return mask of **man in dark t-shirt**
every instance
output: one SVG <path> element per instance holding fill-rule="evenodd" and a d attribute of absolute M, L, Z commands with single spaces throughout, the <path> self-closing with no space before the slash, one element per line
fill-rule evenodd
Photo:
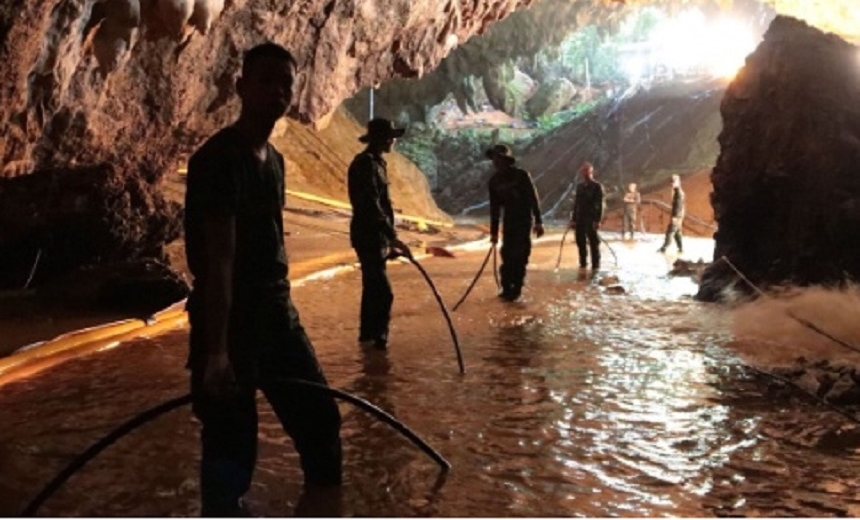
<path fill-rule="evenodd" d="M 515 159 L 506 145 L 496 145 L 485 152 L 485 156 L 493 161 L 495 171 L 489 181 L 490 217 L 490 227 L 491 243 L 496 244 L 498 240 L 500 217 L 503 221 L 503 244 L 501 250 L 501 264 L 499 269 L 502 291 L 498 296 L 505 300 L 513 301 L 519 298 L 521 294 L 531 249 L 531 234 L 533 230 L 537 237 L 541 237 L 544 231 L 537 192 L 530 174 L 525 170 L 515 166 Z"/>
<path fill-rule="evenodd" d="M 246 52 L 241 75 L 236 85 L 243 106 L 237 122 L 213 135 L 189 160 L 185 214 L 186 257 L 195 282 L 187 305 L 191 327 L 189 360 L 194 413 L 202 422 L 201 495 L 202 516 L 243 516 L 241 499 L 250 487 L 256 458 L 257 436 L 256 389 L 261 389 L 298 450 L 307 489 L 333 489 L 341 484 L 340 414 L 334 399 L 317 391 L 307 391 L 284 380 L 291 378 L 327 384 L 290 296 L 287 261 L 283 239 L 284 159 L 267 140 L 275 123 L 290 105 L 295 63 L 288 50 L 274 44 L 262 44 Z"/>

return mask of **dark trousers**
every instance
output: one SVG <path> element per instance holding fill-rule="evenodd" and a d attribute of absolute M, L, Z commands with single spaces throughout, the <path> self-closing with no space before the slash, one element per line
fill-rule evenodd
<path fill-rule="evenodd" d="M 636 225 L 637 215 L 635 211 L 631 211 L 625 210 L 623 214 L 622 225 L 622 239 L 628 231 L 632 239 L 634 235 L 636 230 Z"/>
<path fill-rule="evenodd" d="M 387 342 L 391 312 L 394 297 L 386 271 L 386 260 L 387 252 L 384 247 L 377 245 L 368 246 L 356 246 L 355 250 L 360 263 L 362 275 L 362 290 L 360 316 L 359 340 L 369 340 L 380 339 Z"/>
<path fill-rule="evenodd" d="M 679 252 L 683 252 L 682 237 L 682 232 L 683 218 L 672 217 L 665 233 L 664 245 L 660 249 L 664 251 L 670 246 L 673 236 Z"/>
<path fill-rule="evenodd" d="M 190 361 L 193 412 L 202 423 L 201 439 L 202 447 L 200 472 L 201 512 L 203 516 L 235 516 L 239 513 L 238 501 L 250 488 L 257 455 L 257 427 L 256 388 L 260 389 L 271 406 L 286 433 L 291 437 L 299 454 L 306 486 L 332 486 L 341 484 L 342 456 L 340 434 L 341 417 L 334 398 L 316 390 L 285 383 L 282 379 L 293 378 L 327 385 L 310 341 L 300 323 L 298 314 L 290 299 L 288 289 L 274 296 L 266 295 L 246 299 L 237 298 L 231 311 L 230 328 L 230 358 L 237 381 L 236 390 L 230 397 L 215 402 L 202 391 L 205 350 L 200 349 L 204 330 L 200 313 L 189 304 L 192 356 Z"/>
<path fill-rule="evenodd" d="M 599 268 L 600 264 L 600 241 L 594 222 L 585 222 L 581 223 L 577 222 L 575 230 L 575 238 L 578 249 L 580 267 L 586 267 L 588 258 L 587 253 L 587 245 L 591 253 L 591 264 L 593 268 Z"/>
<path fill-rule="evenodd" d="M 513 297 L 517 297 L 521 294 L 531 249 L 530 229 L 526 228 L 525 230 L 515 229 L 505 229 L 500 253 L 501 257 L 501 263 L 499 270 L 503 294 Z"/>

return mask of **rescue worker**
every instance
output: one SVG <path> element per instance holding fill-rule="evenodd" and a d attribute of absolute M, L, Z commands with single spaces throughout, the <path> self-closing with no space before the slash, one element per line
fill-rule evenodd
<path fill-rule="evenodd" d="M 503 300 L 512 301 L 520 298 L 531 248 L 531 231 L 540 238 L 544 233 L 538 195 L 530 174 L 525 170 L 514 166 L 516 161 L 508 147 L 504 145 L 496 145 L 485 152 L 485 156 L 493 162 L 495 170 L 489 181 L 490 217 L 490 239 L 493 244 L 497 244 L 499 231 L 500 215 L 503 211 L 503 241 L 501 249 L 501 264 L 499 270 L 502 288 L 500 295 Z"/>
<path fill-rule="evenodd" d="M 657 252 L 665 253 L 670 244 L 673 237 L 678 248 L 678 254 L 683 254 L 682 233 L 683 222 L 685 215 L 685 194 L 682 188 L 679 175 L 672 175 L 672 187 L 673 193 L 671 211 L 671 218 L 665 234 L 664 244 Z"/>
<path fill-rule="evenodd" d="M 602 184 L 594 180 L 594 169 L 592 163 L 585 161 L 579 171 L 582 180 L 576 187 L 574 205 L 569 225 L 575 232 L 575 238 L 578 249 L 580 269 L 586 269 L 588 262 L 588 249 L 590 249 L 592 270 L 600 269 L 600 239 L 598 232 L 604 214 L 605 204 L 605 192 Z"/>
<path fill-rule="evenodd" d="M 386 260 L 400 255 L 409 256 L 409 247 L 398 238 L 394 225 L 394 215 L 389 194 L 389 185 L 386 162 L 382 154 L 391 152 L 397 139 L 405 133 L 405 129 L 395 128 L 391 121 L 379 117 L 368 122 L 366 133 L 358 139 L 367 145 L 365 150 L 355 156 L 348 170 L 348 192 L 353 211 L 350 227 L 350 239 L 361 266 L 362 279 L 359 342 L 362 346 L 374 346 L 382 351 L 388 348 L 389 326 L 393 297 L 391 286 L 386 273 Z"/>
<path fill-rule="evenodd" d="M 260 388 L 299 452 L 306 493 L 312 489 L 339 490 L 342 477 L 341 418 L 334 398 L 283 382 L 286 377 L 327 384 L 291 298 L 282 216 L 285 199 L 285 166 L 283 156 L 267 141 L 277 120 L 284 116 L 291 103 L 296 64 L 291 54 L 278 44 L 264 43 L 246 51 L 236 88 L 242 107 L 237 120 L 208 139 L 191 157 L 188 168 L 184 223 L 188 264 L 194 280 L 187 307 L 191 329 L 188 367 L 191 371 L 192 410 L 202 423 L 200 481 L 202 516 L 246 516 L 241 497 L 249 490 L 256 461 L 258 420 L 255 393 Z"/>
<path fill-rule="evenodd" d="M 623 214 L 621 238 L 624 239 L 629 229 L 630 239 L 633 240 L 636 228 L 639 207 L 641 203 L 641 194 L 637 191 L 637 187 L 636 183 L 629 183 L 628 189 L 623 198 Z"/>

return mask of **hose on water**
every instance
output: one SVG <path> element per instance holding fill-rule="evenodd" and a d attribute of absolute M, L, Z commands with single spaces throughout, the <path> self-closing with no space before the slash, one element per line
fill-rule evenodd
<path fill-rule="evenodd" d="M 494 252 L 495 248 L 495 244 L 493 244 L 488 251 L 486 256 L 483 261 L 477 273 L 463 295 L 455 304 L 452 308 L 452 312 L 456 312 L 459 307 L 466 299 L 482 274 L 491 256 Z"/>
<path fill-rule="evenodd" d="M 565 241 L 566 236 L 571 228 L 568 227 L 563 234 L 559 245 L 559 249 L 558 256 L 556 264 L 555 269 L 558 269 L 560 265 L 562 257 L 563 246 Z M 614 250 L 609 243 L 605 240 L 603 236 L 598 233 L 597 234 L 599 241 L 605 245 L 612 255 L 614 260 L 615 265 L 618 266 L 618 261 L 617 256 Z"/>
<path fill-rule="evenodd" d="M 557 261 L 555 267 L 556 271 L 559 267 L 562 259 L 562 254 L 564 243 L 569 231 L 572 228 L 567 227 L 564 232 L 560 241 L 558 254 Z"/>
<path fill-rule="evenodd" d="M 20 517 L 33 517 L 40 507 L 73 475 L 87 463 L 118 440 L 143 425 L 167 413 L 192 402 L 191 393 L 172 399 L 139 414 L 121 425 L 93 444 L 73 460 L 50 481 L 30 502 L 21 512 Z M 355 405 L 373 415 L 395 429 L 415 444 L 441 467 L 443 472 L 450 470 L 451 464 L 440 454 L 408 427 L 380 408 L 365 400 L 340 390 L 317 383 L 298 379 L 284 378 L 276 382 L 311 388 Z"/>
<path fill-rule="evenodd" d="M 425 270 L 410 252 L 409 254 L 402 255 L 413 265 L 417 268 L 429 286 L 440 308 L 447 323 L 454 346 L 457 358 L 460 373 L 464 375 L 465 371 L 463 360 L 458 338 L 448 311 L 435 285 L 430 277 Z"/>
<path fill-rule="evenodd" d="M 600 241 L 604 243 L 612 255 L 613 256 L 616 267 L 618 266 L 618 261 L 617 256 L 614 250 L 610 245 L 603 237 L 603 236 L 598 233 L 597 235 Z"/>

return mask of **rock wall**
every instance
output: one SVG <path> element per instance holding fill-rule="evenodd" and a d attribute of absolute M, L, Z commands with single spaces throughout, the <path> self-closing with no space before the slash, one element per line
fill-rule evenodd
<path fill-rule="evenodd" d="M 484 93 L 475 89 L 475 83 L 482 84 L 490 95 L 490 103 L 498 109 L 514 111 L 512 96 L 502 93 L 504 76 L 511 77 L 519 59 L 532 59 L 541 49 L 556 46 L 579 27 L 599 21 L 608 25 L 616 22 L 625 11 L 622 3 L 614 1 L 588 0 L 541 0 L 529 9 L 520 10 L 491 27 L 479 38 L 473 38 L 456 49 L 436 68 L 418 81 L 398 79 L 380 85 L 374 96 L 376 114 L 406 122 L 423 121 L 431 107 L 440 104 L 451 94 L 465 113 L 467 108 L 477 109 L 476 96 Z M 346 103 L 350 111 L 361 119 L 368 116 L 369 92 L 365 89 Z"/>
<path fill-rule="evenodd" d="M 795 284 L 829 284 L 860 278 L 860 146 L 860 49 L 835 36 L 821 31 L 793 18 L 779 17 L 775 19 L 757 50 L 747 58 L 746 65 L 726 92 L 721 107 L 724 128 L 719 138 L 721 152 L 712 174 L 713 190 L 712 202 L 719 227 L 716 237 L 715 261 L 724 255 L 756 285 Z M 724 262 L 717 262 L 705 272 L 699 298 L 711 300 L 720 298 L 721 291 L 738 279 Z"/>
<path fill-rule="evenodd" d="M 308 0 L 13 0 L 0 4 L 0 205 L 9 208 L 32 203 L 31 211 L 1 213 L 0 230 L 16 229 L 15 237 L 0 238 L 0 251 L 26 251 L 25 257 L 44 246 L 44 214 L 54 214 L 48 199 L 39 199 L 37 183 L 46 182 L 51 186 L 53 204 L 74 207 L 80 176 L 89 177 L 92 171 L 109 172 L 93 182 L 128 178 L 142 194 L 131 198 L 132 214 L 147 215 L 146 233 L 129 234 L 125 228 L 140 224 L 106 221 L 93 212 L 91 220 L 110 227 L 75 238 L 70 227 L 63 239 L 88 245 L 87 255 L 69 255 L 68 261 L 95 261 L 120 255 L 156 255 L 165 242 L 176 237 L 178 208 L 162 200 L 160 182 L 201 140 L 236 116 L 234 83 L 244 50 L 267 39 L 283 44 L 294 52 L 300 67 L 291 115 L 302 122 L 317 121 L 361 87 L 397 77 L 417 77 L 436 66 L 453 48 L 496 21 L 537 0 L 364 0 L 360 1 Z M 17 178 L 31 176 L 43 180 L 12 184 Z M 24 194 L 19 188 L 33 184 L 34 193 Z"/>
<path fill-rule="evenodd" d="M 292 114 L 302 121 L 318 120 L 361 87 L 398 77 L 416 77 L 435 67 L 453 48 L 517 9 L 531 5 L 535 0 L 482 1 L 452 0 L 365 0 L 358 2 L 315 0 L 301 2 L 266 0 L 34 0 L 5 2 L 0 17 L 0 151 L 6 177 L 47 167 L 108 162 L 120 167 L 158 173 L 176 157 L 177 148 L 191 146 L 235 114 L 231 99 L 234 80 L 243 50 L 268 38 L 283 44 L 295 52 L 301 69 Z"/>

